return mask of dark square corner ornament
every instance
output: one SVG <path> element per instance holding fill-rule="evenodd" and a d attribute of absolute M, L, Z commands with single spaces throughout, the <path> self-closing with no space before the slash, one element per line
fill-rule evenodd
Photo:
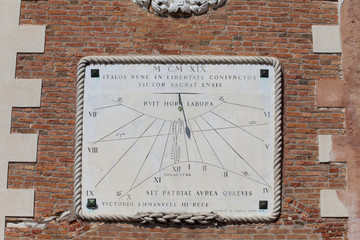
<path fill-rule="evenodd" d="M 77 216 L 87 221 L 130 221 L 146 223 L 186 223 L 190 224 L 245 223 L 274 222 L 280 214 L 281 205 L 282 117 L 282 80 L 280 63 L 277 59 L 268 57 L 188 56 L 95 56 L 83 58 L 78 64 L 77 83 L 77 114 L 75 146 L 75 184 L 74 203 Z"/>

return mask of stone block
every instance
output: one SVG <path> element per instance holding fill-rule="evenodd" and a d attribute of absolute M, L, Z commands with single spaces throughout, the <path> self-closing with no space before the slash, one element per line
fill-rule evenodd
<path fill-rule="evenodd" d="M 317 25 L 313 25 L 312 27 L 313 39 L 313 51 L 316 53 L 341 53 L 341 45 L 340 34 L 340 30 L 338 25 L 329 26 Z"/>
<path fill-rule="evenodd" d="M 44 51 L 45 37 L 45 26 L 33 26 L 29 25 L 19 26 L 19 19 L 21 0 L 1 0 L 0 5 L 0 31 L 7 34 L 2 34 L 0 38 L 0 49 L 1 53 L 0 62 L 1 69 L 0 72 L 3 80 L 7 80 L 9 81 L 15 78 L 16 57 L 18 52 L 25 53 L 41 53 Z"/>
<path fill-rule="evenodd" d="M 324 163 L 325 162 L 330 162 L 330 155 L 332 148 L 332 144 L 331 135 L 320 135 L 318 136 L 319 140 L 319 161 Z"/>
<path fill-rule="evenodd" d="M 0 110 L 2 113 L 0 117 L 0 134 L 6 134 L 10 133 L 12 107 L 40 107 L 41 87 L 41 80 L 31 79 L 25 80 L 0 81 Z"/>
<path fill-rule="evenodd" d="M 26 135 L 20 134 L 10 134 L 8 135 L 0 135 L 0 163 L 1 169 L 8 169 L 8 162 L 36 162 L 37 146 L 37 142 L 38 136 L 31 134 Z M 7 188 L 7 170 L 0 174 L 0 190 Z"/>
<path fill-rule="evenodd" d="M 320 193 L 320 203 L 321 217 L 348 217 L 349 215 L 347 209 L 344 204 L 339 198 L 336 190 L 335 190 L 329 189 L 331 190 L 321 190 Z"/>
<path fill-rule="evenodd" d="M 1 212 L 0 221 L 0 239 L 2 240 L 4 235 L 3 233 L 5 226 L 5 216 L 14 217 L 29 217 L 33 216 L 34 208 L 34 190 L 30 189 L 0 189 L 0 214 Z"/>

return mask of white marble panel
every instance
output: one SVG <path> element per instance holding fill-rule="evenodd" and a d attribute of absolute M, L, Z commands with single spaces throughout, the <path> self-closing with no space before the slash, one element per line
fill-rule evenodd
<path fill-rule="evenodd" d="M 313 51 L 316 53 L 341 53 L 341 47 L 340 32 L 339 25 L 314 25 L 312 26 L 313 40 Z"/>
<path fill-rule="evenodd" d="M 329 189 L 331 190 L 321 190 L 320 193 L 320 203 L 321 217 L 348 217 L 349 215 L 347 209 L 344 204 L 339 198 L 336 190 L 335 190 Z"/>
<path fill-rule="evenodd" d="M 319 161 L 322 162 L 330 162 L 330 153 L 332 149 L 332 142 L 331 135 L 320 135 L 318 136 L 319 140 Z"/>

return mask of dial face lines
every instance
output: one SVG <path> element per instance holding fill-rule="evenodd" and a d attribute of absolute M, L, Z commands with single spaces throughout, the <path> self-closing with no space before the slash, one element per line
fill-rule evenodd
<path fill-rule="evenodd" d="M 248 108 L 255 109 L 262 111 L 265 110 L 263 108 L 253 107 L 255 106 L 250 106 L 242 104 L 240 104 L 229 102 L 225 102 L 223 103 L 228 104 L 235 105 Z"/>
<path fill-rule="evenodd" d="M 189 120 L 179 119 L 173 121 L 169 121 L 155 118 L 135 110 L 139 115 L 107 134 L 92 142 L 93 145 L 110 141 L 116 141 L 120 143 L 123 141 L 134 140 L 132 144 L 124 151 L 105 173 L 95 185 L 95 189 L 99 187 L 106 177 L 111 174 L 118 174 L 122 171 L 127 171 L 126 168 L 119 169 L 117 166 L 126 156 L 136 149 L 136 145 L 141 140 L 147 138 L 150 140 L 150 147 L 145 157 L 136 174 L 134 172 L 134 178 L 131 185 L 125 192 L 130 192 L 138 182 L 147 181 L 140 177 L 146 162 L 150 161 L 149 157 L 153 151 L 162 153 L 161 159 L 158 169 L 148 176 L 144 176 L 145 179 L 150 179 L 150 177 L 180 162 L 185 161 L 195 163 L 200 162 L 210 166 L 219 168 L 267 186 L 271 186 L 233 146 L 235 143 L 231 144 L 223 135 L 223 131 L 240 129 L 247 134 L 260 141 L 265 142 L 262 138 L 255 135 L 245 130 L 243 126 L 239 126 L 215 112 L 220 104 L 206 113 Z M 238 161 L 242 161 L 242 167 L 238 169 L 234 169 L 226 168 L 218 155 L 220 151 L 217 150 L 220 141 L 224 143 L 220 146 L 225 146 L 228 150 L 237 156 Z M 138 131 L 138 136 L 131 136 L 119 138 L 117 133 L 120 129 L 125 132 L 131 132 L 126 128 L 133 129 L 133 124 L 143 118 L 148 118 L 147 125 L 141 127 L 144 130 Z M 123 107 L 133 109 L 123 104 L 121 104 L 93 108 L 100 112 L 113 107 Z M 158 131 L 156 134 L 149 130 L 157 120 L 163 124 L 157 125 Z M 258 110 L 262 113 L 264 109 L 232 103 L 231 104 L 240 108 L 244 107 Z M 211 156 L 204 160 L 203 156 L 208 156 L 209 154 L 202 153 L 200 149 L 211 149 Z M 207 147 L 199 146 L 196 138 L 203 138 L 205 144 L 206 142 Z M 163 166 L 165 156 L 172 156 L 172 161 Z M 191 158 L 189 154 L 189 144 L 194 149 L 195 157 Z M 180 149 L 179 144 L 182 135 L 184 149 Z M 162 146 L 158 143 L 160 138 L 163 138 Z M 183 130 L 189 127 L 190 134 Z M 216 159 L 216 161 L 207 161 L 206 159 Z M 192 129 L 192 125 L 197 126 L 196 130 Z M 164 132 L 164 128 L 170 130 Z M 173 144 L 172 149 L 168 147 Z M 236 114 L 236 109 L 234 109 L 234 114 Z M 133 157 L 127 157 L 129 160 Z M 225 101 L 221 103 L 227 104 Z M 253 127 L 255 125 L 247 125 Z M 169 141 L 173 138 L 173 142 Z"/>
<path fill-rule="evenodd" d="M 194 142 L 196 147 L 199 154 L 199 159 L 200 157 L 201 162 L 205 162 L 203 160 L 203 157 L 202 157 L 200 149 L 198 144 L 196 138 L 195 134 L 193 134 Z M 193 131 L 191 125 L 189 121 L 189 128 L 191 132 Z"/>
<path fill-rule="evenodd" d="M 218 130 L 217 130 L 202 116 L 201 116 L 202 118 L 214 131 L 227 145 L 236 155 L 258 175 L 264 182 L 270 186 L 256 171 L 248 162 L 243 156 L 241 156 L 239 152 L 235 150 L 233 146 L 220 134 Z"/>
<path fill-rule="evenodd" d="M 170 124 L 169 130 L 167 134 L 165 145 L 163 151 L 162 157 L 161 159 L 161 163 L 159 169 L 160 172 L 161 170 L 161 169 L 163 162 L 165 154 L 169 141 L 170 133 L 172 125 L 170 123 L 169 126 Z"/>
<path fill-rule="evenodd" d="M 223 66 L 214 64 L 208 67 L 195 68 L 184 65 L 175 66 L 169 65 L 168 70 L 181 71 L 197 69 L 209 71 L 190 78 L 191 75 L 159 74 L 164 67 L 147 65 L 140 69 L 130 66 L 89 66 L 88 73 L 93 69 L 98 69 L 100 73 L 97 77 L 85 76 L 82 128 L 82 182 L 81 205 L 83 210 L 89 214 L 120 215 L 133 216 L 140 212 L 219 212 L 229 216 L 237 216 L 237 211 L 247 216 L 270 214 L 274 208 L 274 173 L 273 169 L 275 148 L 274 140 L 275 134 L 275 103 L 273 78 L 260 79 L 261 66 L 231 66 L 229 73 L 221 73 Z M 266 209 L 260 208 L 259 203 L 266 201 Z M 270 74 L 275 70 L 270 66 L 266 66 Z M 223 76 L 227 81 L 213 80 Z M 98 202 L 90 208 L 87 203 Z M 142 75 L 136 75 L 137 72 L 147 72 Z"/>
<path fill-rule="evenodd" d="M 104 139 L 112 134 L 113 134 L 118 131 L 122 129 L 127 126 L 127 125 L 132 123 L 143 116 L 145 115 L 143 114 L 141 114 L 141 115 L 130 121 L 118 128 L 113 131 L 102 137 L 93 143 L 95 144 L 102 141 Z"/>
<path fill-rule="evenodd" d="M 95 186 L 96 188 L 104 179 L 114 168 L 123 158 L 134 146 L 141 138 L 144 134 L 153 124 L 157 119 L 154 119 L 154 120 L 145 130 L 134 142 L 125 152 L 116 162 L 106 173 Z"/>
<path fill-rule="evenodd" d="M 223 167 L 221 168 L 224 168 L 223 165 L 220 160 L 216 152 L 210 143 L 208 138 L 206 136 L 203 130 L 202 131 L 196 119 L 194 119 L 194 121 L 199 130 L 197 131 L 201 133 L 204 138 L 206 142 L 210 148 L 212 152 L 221 166 Z M 206 159 L 210 159 L 212 158 L 208 158 Z M 204 149 L 206 149 L 205 147 Z"/>
<path fill-rule="evenodd" d="M 164 126 L 165 122 L 166 121 L 164 121 L 158 133 L 158 134 L 155 139 L 151 146 L 150 150 L 149 150 L 148 154 L 147 154 L 145 159 L 139 170 L 138 174 L 137 174 L 131 187 L 129 188 L 132 189 L 139 175 L 143 168 L 145 163 L 148 159 L 149 155 L 151 152 L 153 148 L 156 141 L 157 141 L 158 137 Z"/>
<path fill-rule="evenodd" d="M 233 123 L 221 116 L 220 116 L 214 112 L 212 111 L 209 112 L 215 115 L 220 118 L 229 123 L 236 128 L 238 128 L 242 130 L 247 133 L 263 142 L 264 142 L 264 140 L 251 133 L 247 131 L 243 128 Z"/>

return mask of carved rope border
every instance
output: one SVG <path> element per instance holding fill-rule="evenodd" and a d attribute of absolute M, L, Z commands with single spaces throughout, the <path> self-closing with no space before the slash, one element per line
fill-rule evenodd
<path fill-rule="evenodd" d="M 216 222 L 223 223 L 229 222 L 238 223 L 257 223 L 274 221 L 279 217 L 281 209 L 281 176 L 282 166 L 281 162 L 282 158 L 282 78 L 281 65 L 277 59 L 269 57 L 240 57 L 218 56 L 89 56 L 81 59 L 78 65 L 77 74 L 77 98 L 75 144 L 74 185 L 74 204 L 76 215 L 83 220 L 98 221 L 114 221 L 152 223 L 169 223 L 208 224 Z M 193 214 L 189 213 L 172 212 L 140 213 L 134 216 L 126 216 L 122 215 L 112 216 L 104 216 L 84 213 L 81 206 L 82 170 L 82 137 L 83 133 L 82 129 L 83 121 L 84 88 L 85 68 L 91 64 L 257 64 L 270 65 L 274 67 L 275 93 L 275 135 L 274 162 L 273 166 L 274 174 L 274 208 L 272 213 L 264 216 L 242 216 L 238 217 L 222 216 L 216 213 L 197 213 Z"/>

